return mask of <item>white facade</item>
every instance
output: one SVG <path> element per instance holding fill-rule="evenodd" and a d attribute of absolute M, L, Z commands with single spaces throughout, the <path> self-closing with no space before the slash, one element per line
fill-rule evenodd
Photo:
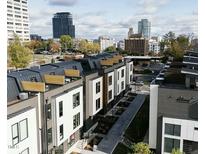
<path fill-rule="evenodd" d="M 180 151 L 183 151 L 183 140 L 186 140 L 198 142 L 198 121 L 188 120 L 183 119 L 179 119 L 173 118 L 163 117 L 162 130 L 162 147 L 161 145 L 162 150 L 161 150 L 163 154 L 170 154 L 166 152 L 164 152 L 164 138 L 177 139 L 180 141 Z M 180 136 L 169 135 L 165 134 L 165 123 L 170 124 L 176 125 L 180 125 L 181 127 L 181 131 Z"/>
<path fill-rule="evenodd" d="M 150 101 L 149 118 L 149 144 L 150 148 L 155 149 L 156 149 L 157 133 L 157 117 L 158 109 L 157 111 L 158 107 L 158 85 L 150 85 Z"/>
<path fill-rule="evenodd" d="M 12 117 L 7 120 L 7 137 L 8 149 L 7 153 L 10 154 L 37 154 L 38 152 L 37 129 L 38 130 L 37 126 L 36 115 L 36 109 L 34 108 L 30 108 Z"/>
<path fill-rule="evenodd" d="M 28 7 L 28 1 L 26 0 L 7 0 L 7 26 L 8 36 L 8 40 L 13 40 L 14 36 L 14 33 L 18 35 L 21 41 L 25 42 L 30 40 L 29 22 Z"/>
<path fill-rule="evenodd" d="M 126 85 L 129 85 L 133 79 L 133 61 L 129 61 L 131 62 L 127 62 L 126 65 Z"/>
<path fill-rule="evenodd" d="M 108 103 L 112 101 L 113 99 L 114 101 L 114 72 L 110 72 L 109 74 L 108 72 L 108 84 L 107 82 L 108 88 Z M 109 91 L 111 91 L 112 89 L 112 97 L 113 98 L 109 99 Z M 112 77 L 112 84 L 109 84 L 109 77 Z"/>
<path fill-rule="evenodd" d="M 126 67 L 124 66 L 121 67 L 117 69 L 115 69 L 114 74 L 115 72 L 114 77 L 115 80 L 114 83 L 115 90 L 113 91 L 115 91 L 114 94 L 116 96 L 120 94 L 121 92 L 125 90 L 126 82 L 125 84 L 125 79 L 126 73 L 125 75 L 126 71 Z M 124 71 L 124 76 L 123 74 Z M 125 86 L 122 86 L 123 85 Z"/>
<path fill-rule="evenodd" d="M 153 52 L 154 54 L 158 54 L 160 51 L 160 47 L 159 42 L 153 39 L 150 39 L 149 42 L 149 52 Z"/>
<path fill-rule="evenodd" d="M 102 52 L 103 51 L 108 47 L 113 46 L 115 44 L 115 40 L 111 38 L 104 36 L 100 36 L 102 37 L 99 37 L 100 48 Z"/>
<path fill-rule="evenodd" d="M 78 130 L 83 126 L 83 87 L 81 86 L 79 87 L 74 89 L 58 96 L 57 95 L 52 104 L 54 110 L 52 118 L 53 117 L 54 117 L 53 124 L 53 126 L 56 126 L 56 128 L 52 128 L 53 132 L 53 144 L 56 146 L 58 146 L 64 142 L 68 139 L 68 143 L 70 139 L 70 136 Z M 78 114 L 80 114 L 79 119 L 79 123 L 75 129 L 74 127 L 74 116 Z M 74 95 L 76 95 L 79 94 L 79 104 L 74 107 Z M 63 124 L 63 136 L 60 132 L 60 126 L 62 126 Z M 62 112 L 62 114 L 60 114 L 60 109 Z M 60 104 L 61 104 L 62 101 L 62 108 Z"/>
<path fill-rule="evenodd" d="M 89 115 L 92 116 L 93 116 L 99 112 L 103 107 L 103 101 L 102 103 L 103 99 L 102 95 L 103 93 L 103 77 L 99 77 L 97 78 L 96 78 L 92 80 L 89 81 L 89 86 L 91 90 L 91 92 L 89 94 L 90 102 L 89 111 Z M 95 87 L 99 84 L 100 87 L 98 92 L 97 89 L 99 89 Z M 98 109 L 97 106 L 97 101 L 100 101 L 98 102 L 99 104 Z"/>

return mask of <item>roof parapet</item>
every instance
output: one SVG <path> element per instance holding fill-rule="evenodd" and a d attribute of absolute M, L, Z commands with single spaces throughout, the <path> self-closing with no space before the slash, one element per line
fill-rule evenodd
<path fill-rule="evenodd" d="M 68 77 L 80 77 L 80 71 L 79 70 L 71 69 L 66 69 L 65 71 L 64 69 L 65 76 Z"/>
<path fill-rule="evenodd" d="M 46 84 L 63 85 L 65 84 L 65 76 L 61 75 L 50 75 L 46 74 L 45 76 L 44 74 L 44 79 Z"/>
<path fill-rule="evenodd" d="M 45 84 L 44 82 L 37 82 L 25 81 L 21 81 L 22 86 L 24 91 L 40 92 L 45 92 L 46 91 Z"/>

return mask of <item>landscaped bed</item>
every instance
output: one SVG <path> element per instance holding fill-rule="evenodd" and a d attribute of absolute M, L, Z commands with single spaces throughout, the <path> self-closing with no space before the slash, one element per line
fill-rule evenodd
<path fill-rule="evenodd" d="M 120 115 L 126 110 L 124 108 L 118 108 L 116 112 L 115 113 L 116 115 Z"/>
<path fill-rule="evenodd" d="M 117 105 L 117 106 L 122 107 L 127 107 L 131 104 L 128 102 L 119 102 Z"/>
<path fill-rule="evenodd" d="M 128 147 L 121 143 L 118 143 L 118 144 L 114 150 L 112 154 L 126 154 L 131 153 L 131 149 L 128 148 Z"/>

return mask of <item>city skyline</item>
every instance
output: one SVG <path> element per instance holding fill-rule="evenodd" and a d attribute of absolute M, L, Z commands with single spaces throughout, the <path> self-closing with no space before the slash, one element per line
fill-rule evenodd
<path fill-rule="evenodd" d="M 184 1 L 186 0 L 176 1 L 164 0 L 160 1 L 152 0 L 143 0 L 136 2 L 133 0 L 126 0 L 118 1 L 114 0 L 110 2 L 100 1 L 101 0 L 96 1 L 86 0 L 88 1 L 76 0 L 45 0 L 43 1 L 39 0 L 34 1 L 29 1 L 29 10 L 31 26 L 30 30 L 31 34 L 35 33 L 40 35 L 44 38 L 52 38 L 52 16 L 57 12 L 63 12 L 61 11 L 71 12 L 73 15 L 73 21 L 76 26 L 76 38 L 83 38 L 94 39 L 101 35 L 107 35 L 114 38 L 118 40 L 126 38 L 129 27 L 133 27 L 135 34 L 138 30 L 137 25 L 141 19 L 146 18 L 152 23 L 152 29 L 151 36 L 156 35 L 163 35 L 169 31 L 173 31 L 177 34 L 182 34 L 193 33 L 197 36 L 198 25 L 197 27 L 198 21 L 197 0 Z"/>

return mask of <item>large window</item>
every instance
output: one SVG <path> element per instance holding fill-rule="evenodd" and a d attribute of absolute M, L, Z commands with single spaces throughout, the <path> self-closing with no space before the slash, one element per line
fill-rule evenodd
<path fill-rule="evenodd" d="M 110 90 L 108 94 L 109 96 L 108 97 L 110 101 L 112 98 L 112 90 Z"/>
<path fill-rule="evenodd" d="M 96 85 L 96 94 L 100 92 L 100 82 L 97 82 Z"/>
<path fill-rule="evenodd" d="M 132 80 L 132 75 L 130 75 L 130 83 Z"/>
<path fill-rule="evenodd" d="M 21 141 L 27 138 L 28 136 L 28 131 L 27 124 L 28 126 L 27 121 L 27 119 L 25 119 L 19 122 L 20 136 L 20 141 Z"/>
<path fill-rule="evenodd" d="M 21 121 L 12 125 L 11 130 L 12 128 L 12 144 L 15 145 L 19 143 L 21 141 L 22 141 L 28 137 L 28 124 L 27 119 L 25 119 Z"/>
<path fill-rule="evenodd" d="M 47 135 L 48 145 L 52 143 L 52 128 L 49 128 L 47 131 Z"/>
<path fill-rule="evenodd" d="M 117 91 L 119 94 L 119 84 L 117 84 Z"/>
<path fill-rule="evenodd" d="M 77 93 L 73 95 L 73 108 L 74 108 L 80 105 L 80 93 Z"/>
<path fill-rule="evenodd" d="M 121 76 L 123 79 L 124 75 L 124 69 L 122 69 L 121 72 Z"/>
<path fill-rule="evenodd" d="M 121 84 L 121 89 L 124 89 L 124 81 L 122 81 Z"/>
<path fill-rule="evenodd" d="M 131 64 L 130 67 L 130 71 L 134 70 L 133 69 L 133 64 Z"/>
<path fill-rule="evenodd" d="M 51 111 L 51 104 L 48 104 L 47 107 L 47 120 L 51 120 L 52 116 Z"/>
<path fill-rule="evenodd" d="M 173 148 L 178 149 L 180 148 L 180 140 L 176 139 L 166 138 L 165 136 L 164 145 L 164 152 L 166 152 L 171 153 Z"/>
<path fill-rule="evenodd" d="M 109 85 L 112 85 L 112 76 L 109 76 Z"/>
<path fill-rule="evenodd" d="M 119 79 L 119 70 L 118 72 L 118 81 Z"/>
<path fill-rule="evenodd" d="M 100 107 L 100 99 L 99 97 L 96 101 L 96 112 Z"/>
<path fill-rule="evenodd" d="M 177 125 L 165 123 L 165 134 L 177 136 L 180 136 L 181 132 L 181 126 L 179 125 Z"/>
<path fill-rule="evenodd" d="M 62 140 L 64 136 L 63 124 L 61 125 L 60 126 L 60 140 Z"/>
<path fill-rule="evenodd" d="M 63 116 L 63 101 L 60 101 L 59 104 L 59 117 Z"/>
<path fill-rule="evenodd" d="M 19 143 L 19 132 L 18 123 L 17 123 L 13 125 L 12 126 L 12 139 L 13 145 L 17 145 L 15 144 Z"/>
<path fill-rule="evenodd" d="M 74 129 L 80 125 L 80 112 L 78 113 L 77 114 L 73 116 L 73 129 Z"/>

